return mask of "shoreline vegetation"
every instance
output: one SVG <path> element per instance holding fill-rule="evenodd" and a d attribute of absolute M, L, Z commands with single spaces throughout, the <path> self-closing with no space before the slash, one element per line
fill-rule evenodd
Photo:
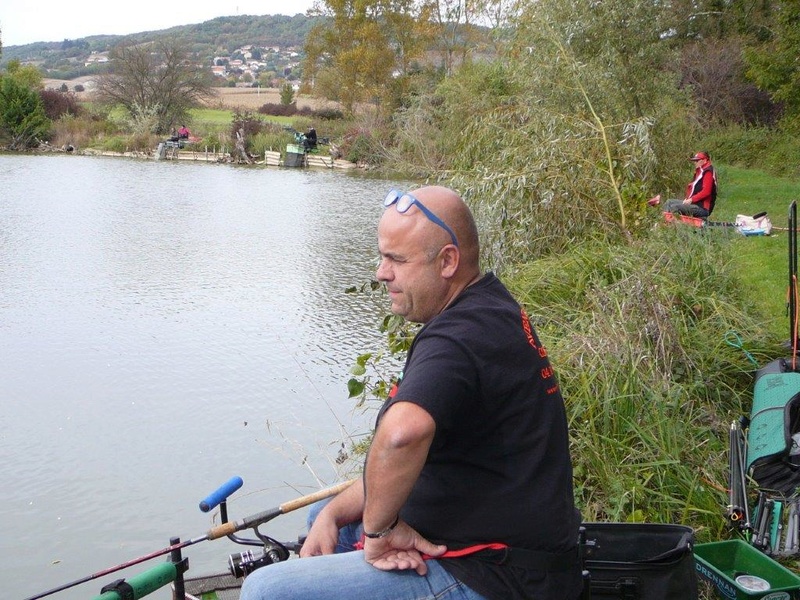
<path fill-rule="evenodd" d="M 337 103 L 296 93 L 289 107 L 282 101 L 280 89 L 239 87 L 234 88 L 213 88 L 213 93 L 200 108 L 189 109 L 187 120 L 196 142 L 188 143 L 177 152 L 171 152 L 167 158 L 196 161 L 276 166 L 285 163 L 287 145 L 297 142 L 296 136 L 313 126 L 318 129 L 321 141 L 316 150 L 307 154 L 306 167 L 347 169 L 371 167 L 366 160 L 346 160 L 339 144 L 330 140 L 340 140 L 349 121 L 328 116 L 340 114 Z M 57 152 L 131 158 L 155 158 L 158 145 L 169 137 L 146 133 L 124 132 L 130 127 L 122 113 L 113 110 L 102 117 L 111 127 L 97 128 L 97 120 L 90 116 L 100 108 L 95 102 L 94 91 L 68 92 L 89 116 L 79 117 L 67 115 L 54 122 L 51 139 L 29 148 L 30 152 Z M 42 82 L 46 90 L 53 92 L 66 82 L 62 80 L 47 79 Z M 279 112 L 287 109 L 292 116 L 281 116 L 264 112 L 268 106 Z M 243 136 L 242 143 L 237 143 L 237 133 Z"/>

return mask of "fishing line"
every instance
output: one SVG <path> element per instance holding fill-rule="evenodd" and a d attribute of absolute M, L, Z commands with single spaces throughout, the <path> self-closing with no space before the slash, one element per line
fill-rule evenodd
<path fill-rule="evenodd" d="M 322 400 L 327 409 L 334 419 L 340 431 L 340 438 L 341 448 L 338 457 L 335 458 L 335 464 L 340 464 L 347 459 L 339 459 L 344 452 L 344 439 L 348 440 L 353 444 L 353 435 L 348 432 L 344 424 L 335 412 L 330 404 L 314 380 L 303 365 L 299 360 L 295 352 L 290 349 L 288 345 L 282 338 L 279 332 L 273 327 L 267 325 L 274 335 L 282 347 L 285 353 L 297 366 L 320 400 Z M 303 464 L 311 473 L 314 478 L 321 484 L 322 482 L 306 459 L 304 457 Z"/>

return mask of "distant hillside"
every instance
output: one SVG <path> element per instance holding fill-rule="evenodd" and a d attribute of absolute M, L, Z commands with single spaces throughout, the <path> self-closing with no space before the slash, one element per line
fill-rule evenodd
<path fill-rule="evenodd" d="M 167 37 L 185 42 L 198 64 L 211 64 L 213 57 L 229 55 L 237 48 L 248 45 L 264 47 L 279 46 L 283 48 L 294 47 L 299 51 L 312 27 L 321 19 L 298 14 L 292 17 L 283 15 L 265 16 L 255 16 L 243 15 L 217 18 L 198 24 L 179 26 L 163 30 L 138 33 L 125 36 L 100 35 L 58 42 L 38 42 L 24 45 L 3 47 L 0 68 L 13 59 L 37 65 L 47 78 L 67 80 L 82 76 L 96 74 L 104 67 L 96 65 L 85 66 L 86 60 L 92 53 L 107 52 L 124 40 L 144 42 Z"/>

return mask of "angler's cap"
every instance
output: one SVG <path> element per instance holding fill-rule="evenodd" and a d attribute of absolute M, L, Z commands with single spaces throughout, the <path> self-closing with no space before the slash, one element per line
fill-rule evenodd
<path fill-rule="evenodd" d="M 705 152 L 697 152 L 688 160 L 692 161 L 709 160 L 709 155 Z"/>

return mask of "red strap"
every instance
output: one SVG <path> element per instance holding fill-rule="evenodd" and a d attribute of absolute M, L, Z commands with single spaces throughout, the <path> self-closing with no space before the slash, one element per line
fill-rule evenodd
<path fill-rule="evenodd" d="M 502 543 L 486 543 L 484 544 L 478 544 L 471 546 L 456 550 L 449 550 L 439 556 L 432 556 L 424 553 L 422 556 L 423 560 L 446 558 L 457 558 L 477 553 L 486 550 L 500 550 L 507 549 L 509 545 Z"/>
<path fill-rule="evenodd" d="M 485 543 L 470 546 L 456 550 L 449 550 L 439 556 L 434 556 L 427 554 L 422 554 L 423 560 L 427 560 L 445 558 L 458 558 L 474 554 L 486 550 L 500 550 L 507 549 L 509 545 L 502 543 Z M 364 538 L 362 537 L 354 546 L 354 550 L 363 550 L 364 546 Z"/>

